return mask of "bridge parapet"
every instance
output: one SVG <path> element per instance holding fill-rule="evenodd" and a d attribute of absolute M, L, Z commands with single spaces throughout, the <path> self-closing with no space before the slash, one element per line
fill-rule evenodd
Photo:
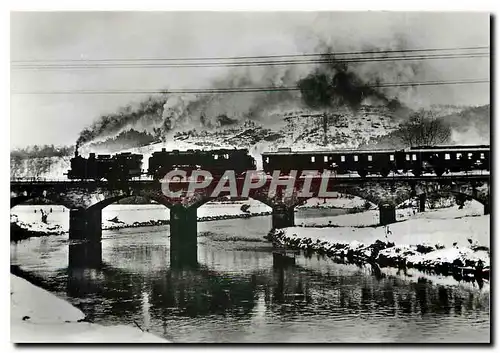
<path fill-rule="evenodd" d="M 191 181 L 170 182 L 166 184 L 158 181 L 133 181 L 118 183 L 85 181 L 81 182 L 70 181 L 66 182 L 39 182 L 33 183 L 11 182 L 11 207 L 35 197 L 42 197 L 72 209 L 97 211 L 122 198 L 133 196 L 141 196 L 158 202 L 172 209 L 180 205 L 186 209 L 196 208 L 207 202 L 224 196 L 246 196 L 260 201 L 274 209 L 274 214 L 289 215 L 285 219 L 293 219 L 288 212 L 282 212 L 283 209 L 292 209 L 313 197 L 318 197 L 321 191 L 328 193 L 325 198 L 334 197 L 334 193 L 354 195 L 371 202 L 379 207 L 392 208 L 414 196 L 432 193 L 445 193 L 464 194 L 484 204 L 489 212 L 489 175 L 463 175 L 455 177 L 415 177 L 341 178 L 331 177 L 325 185 L 321 176 L 309 178 L 282 178 L 273 185 L 273 181 L 268 178 L 256 187 L 247 188 L 245 195 L 245 177 L 236 178 L 233 186 L 229 181 L 219 185 L 220 180 L 215 179 L 208 186 L 193 188 L 189 193 Z M 165 186 L 177 195 L 173 196 L 165 192 Z"/>

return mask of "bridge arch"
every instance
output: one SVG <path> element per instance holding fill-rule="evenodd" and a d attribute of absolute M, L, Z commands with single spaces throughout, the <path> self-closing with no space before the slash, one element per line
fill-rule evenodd
<path fill-rule="evenodd" d="M 207 196 L 201 198 L 192 204 L 190 207 L 198 208 L 204 205 L 209 202 L 214 201 L 221 200 L 228 196 L 230 196 L 229 193 L 228 194 L 222 195 L 216 198 L 214 198 Z M 267 206 L 272 208 L 274 205 L 272 201 L 269 198 L 255 195 L 253 196 L 249 196 L 248 198 L 253 200 L 258 201 L 266 205 Z"/>
<path fill-rule="evenodd" d="M 323 199 L 325 198 L 314 196 L 313 197 L 301 198 L 295 203 L 291 206 L 294 208 L 304 205 L 308 201 L 314 199 Z M 342 194 L 351 196 L 356 197 L 362 200 L 366 201 L 370 203 L 370 205 L 378 207 L 380 205 L 374 202 L 376 200 L 369 200 L 369 198 L 361 197 L 361 196 L 349 193 L 339 192 L 339 194 Z M 327 198 L 330 199 L 332 198 Z"/>
<path fill-rule="evenodd" d="M 88 207 L 87 211 L 102 211 L 106 207 L 120 200 L 133 197 L 135 196 L 144 198 L 152 201 L 156 201 L 157 203 L 169 208 L 173 206 L 165 200 L 165 199 L 155 195 L 149 194 L 136 194 L 132 195 L 128 194 L 123 194 L 125 195 L 120 195 L 108 197 Z"/>
<path fill-rule="evenodd" d="M 49 201 L 54 205 L 58 205 L 63 206 L 71 210 L 72 206 L 71 201 L 53 194 L 47 194 L 47 196 L 33 195 L 25 195 L 15 196 L 10 198 L 10 209 L 23 204 L 27 202 L 32 200 L 41 199 Z"/>
<path fill-rule="evenodd" d="M 462 192 L 458 190 L 433 190 L 435 191 L 430 191 L 409 197 L 403 200 L 397 200 L 400 202 L 396 205 L 399 205 L 409 200 L 414 196 L 427 195 L 439 196 L 443 197 L 456 196 L 462 196 L 466 198 L 466 199 L 470 199 L 475 201 L 483 205 L 484 209 L 484 214 L 489 214 L 490 208 L 489 201 L 487 197 L 483 198 L 466 192 Z M 424 206 L 425 207 L 420 209 L 422 211 L 428 206 Z"/>

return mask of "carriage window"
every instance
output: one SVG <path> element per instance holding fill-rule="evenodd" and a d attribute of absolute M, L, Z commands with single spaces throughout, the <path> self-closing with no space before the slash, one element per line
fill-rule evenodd
<path fill-rule="evenodd" d="M 269 163 L 269 157 L 266 157 L 266 158 L 265 162 L 268 163 Z"/>
<path fill-rule="evenodd" d="M 213 156 L 216 161 L 218 159 L 218 155 L 215 155 Z"/>
<path fill-rule="evenodd" d="M 224 157 L 225 159 L 229 159 L 229 154 L 225 154 Z"/>
<path fill-rule="evenodd" d="M 341 162 L 345 162 L 345 156 L 341 156 Z"/>
<path fill-rule="evenodd" d="M 410 160 L 410 156 L 408 153 L 406 156 L 406 160 L 409 161 Z"/>
<path fill-rule="evenodd" d="M 390 161 L 394 161 L 394 155 L 391 154 L 390 157 Z"/>
<path fill-rule="evenodd" d="M 472 159 L 472 155 L 474 155 L 472 153 L 468 153 L 468 159 Z"/>
<path fill-rule="evenodd" d="M 357 162 L 359 158 L 358 157 L 356 154 L 354 157 L 353 157 L 355 162 Z"/>
<path fill-rule="evenodd" d="M 315 156 L 311 156 L 311 162 L 315 162 Z"/>
<path fill-rule="evenodd" d="M 417 158 L 416 154 L 413 154 L 412 156 L 412 160 L 415 161 L 417 160 Z"/>
<path fill-rule="evenodd" d="M 328 162 L 328 156 L 324 156 L 324 162 Z"/>
<path fill-rule="evenodd" d="M 484 153 L 481 153 L 480 155 L 480 159 L 485 159 L 485 157 Z"/>
<path fill-rule="evenodd" d="M 451 154 L 447 153 L 445 155 L 445 160 L 449 160 L 450 159 L 450 155 Z"/>
<path fill-rule="evenodd" d="M 462 154 L 461 153 L 457 153 L 456 155 L 456 159 L 459 160 L 461 158 Z"/>
<path fill-rule="evenodd" d="M 368 155 L 368 161 L 372 161 L 372 155 Z"/>

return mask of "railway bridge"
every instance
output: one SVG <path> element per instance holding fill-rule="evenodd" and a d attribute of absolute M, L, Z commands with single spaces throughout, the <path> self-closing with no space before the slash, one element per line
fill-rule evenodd
<path fill-rule="evenodd" d="M 256 181 L 246 176 L 234 178 L 233 183 L 224 177 L 207 182 L 196 180 L 134 180 L 119 182 L 97 181 L 11 181 L 11 208 L 35 198 L 43 198 L 70 209 L 69 239 L 89 243 L 100 243 L 101 237 L 102 209 L 118 200 L 133 196 L 139 196 L 158 202 L 170 209 L 170 241 L 171 261 L 185 261 L 187 256 L 196 263 L 197 235 L 197 208 L 208 202 L 224 196 L 244 196 L 260 201 L 272 208 L 272 228 L 279 228 L 294 226 L 294 208 L 313 197 L 330 198 L 339 193 L 357 196 L 378 206 L 381 226 L 396 222 L 396 206 L 413 197 L 419 197 L 420 211 L 424 211 L 426 195 L 435 193 L 462 195 L 484 204 L 484 214 L 490 214 L 490 175 L 465 174 L 441 176 L 420 176 L 398 175 L 387 177 L 375 176 L 371 177 L 333 176 L 326 178 L 322 176 L 297 177 L 283 176 L 276 178 L 268 176 Z"/>

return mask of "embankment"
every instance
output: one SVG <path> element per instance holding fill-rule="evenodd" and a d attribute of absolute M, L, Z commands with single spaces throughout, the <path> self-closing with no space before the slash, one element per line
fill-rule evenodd
<path fill-rule="evenodd" d="M 352 227 L 331 227 L 319 228 L 295 227 L 273 230 L 268 234 L 267 239 L 273 242 L 276 247 L 299 250 L 309 253 L 316 253 L 354 263 L 359 262 L 376 264 L 382 267 L 413 268 L 424 271 L 430 271 L 438 274 L 470 277 L 489 278 L 490 266 L 490 252 L 488 246 L 479 244 L 477 239 L 482 237 L 485 230 L 489 233 L 489 216 L 478 216 L 441 220 L 448 228 L 440 228 L 437 220 L 430 222 L 426 219 L 415 219 L 391 225 L 390 234 L 385 234 L 387 227 L 360 228 Z M 363 239 L 363 241 L 351 239 Z"/>

